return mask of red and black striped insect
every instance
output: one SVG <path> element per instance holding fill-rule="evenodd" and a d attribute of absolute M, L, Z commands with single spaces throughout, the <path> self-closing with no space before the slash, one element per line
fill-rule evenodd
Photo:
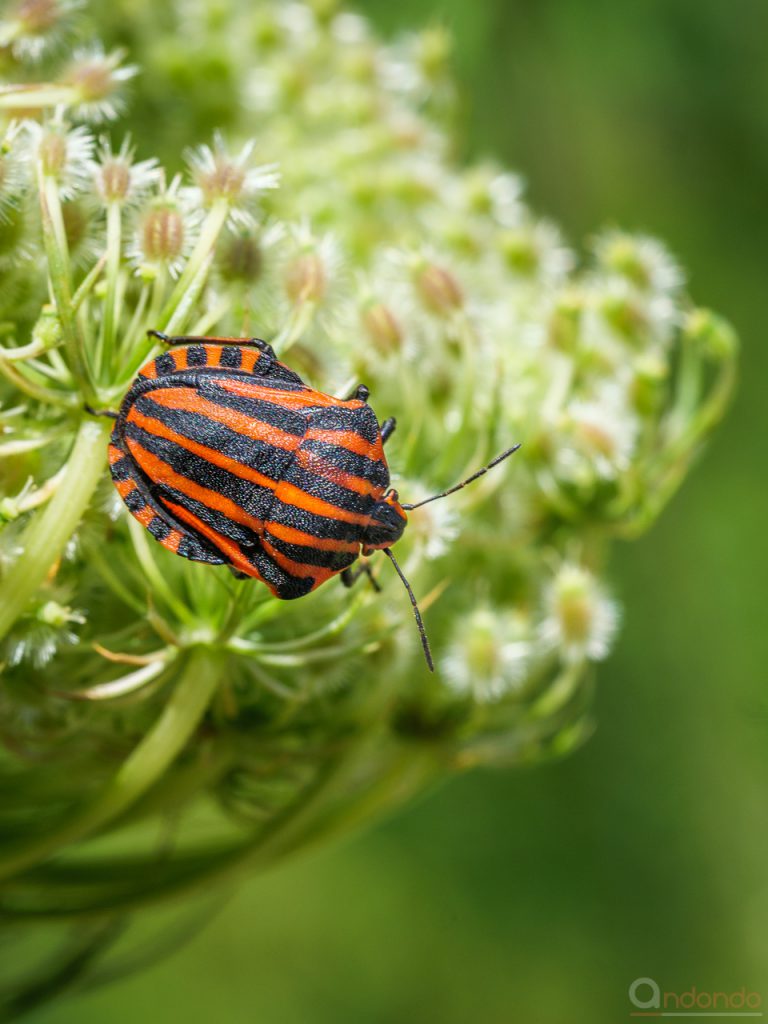
<path fill-rule="evenodd" d="M 382 549 L 391 560 L 410 596 L 429 669 L 434 668 L 416 599 L 390 549 L 407 526 L 406 512 L 465 486 L 516 450 L 512 447 L 465 481 L 416 505 L 401 504 L 397 492 L 391 489 L 384 444 L 396 427 L 394 418 L 380 424 L 367 402 L 368 389 L 361 384 L 348 399 L 338 399 L 308 387 L 294 371 L 278 361 L 270 345 L 257 339 L 171 337 L 152 330 L 149 334 L 174 347 L 142 367 L 115 417 L 109 453 L 112 480 L 131 514 L 168 550 L 194 561 L 227 565 L 238 576 L 258 578 L 281 600 L 302 597 L 336 574 L 349 586 L 368 566 L 350 570 L 358 558 Z"/>

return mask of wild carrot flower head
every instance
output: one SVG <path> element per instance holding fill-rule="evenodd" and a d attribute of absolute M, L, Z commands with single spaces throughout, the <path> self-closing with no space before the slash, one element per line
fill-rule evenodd
<path fill-rule="evenodd" d="M 493 161 L 458 167 L 445 127 L 455 99 L 446 33 L 440 28 L 383 45 L 365 20 L 323 0 L 228 5 L 202 0 L 162 8 L 167 34 L 157 52 L 157 4 L 134 4 L 136 66 L 90 40 L 65 54 L 57 43 L 79 24 L 66 0 L 15 0 L 0 23 L 0 45 L 19 80 L 0 87 L 0 110 L 12 120 L 0 140 L 0 633 L 0 784 L 16 801 L 0 851 L 0 917 L 84 921 L 76 949 L 92 950 L 98 922 L 207 883 L 226 866 L 264 862 L 426 786 L 452 766 L 529 763 L 584 739 L 592 664 L 608 656 L 620 621 L 606 566 L 614 537 L 635 537 L 655 521 L 726 406 L 733 385 L 736 338 L 724 320 L 691 304 L 676 260 L 656 240 L 607 231 L 582 253 L 527 205 L 521 180 Z M 234 499 L 215 519 L 223 545 L 241 542 L 261 515 L 252 474 L 262 472 L 260 440 L 243 445 L 241 397 L 206 405 L 212 381 L 186 364 L 183 386 L 143 402 L 126 436 L 135 453 L 151 437 L 157 480 L 126 464 L 119 495 L 105 478 L 113 419 L 88 412 L 118 412 L 139 372 L 162 348 L 150 329 L 170 335 L 263 338 L 313 389 L 346 398 L 365 383 L 377 420 L 398 420 L 385 449 L 391 484 L 413 505 L 448 488 L 520 441 L 521 450 L 456 494 L 413 508 L 395 552 L 423 612 L 438 671 L 426 673 L 407 595 L 386 556 L 374 555 L 354 589 L 330 578 L 301 601 L 279 602 L 262 583 L 180 557 L 182 534 L 203 550 L 212 486 L 232 469 Z M 353 435 L 341 440 L 328 485 L 370 497 L 370 445 Z M 295 529 L 279 541 L 283 562 L 310 573 L 331 538 Z M 197 491 L 162 468 L 169 445 L 206 471 Z M 106 838 L 95 873 L 71 848 L 97 834 Z M 114 140 L 94 142 L 87 120 L 114 120 Z M 124 103 L 142 123 L 134 133 L 141 161 L 122 130 Z M 115 32 L 110 4 L 91 4 L 89 18 Z M 276 403 L 272 436 L 291 449 L 290 433 Z M 211 414 L 228 433 L 227 451 L 211 445 Z M 221 127 L 210 144 L 188 149 L 215 120 Z M 171 841 L 158 850 L 150 822 L 161 823 Z M 178 518 L 198 500 L 196 525 Z M 128 858 L 121 838 L 137 821 Z M 324 459 L 335 438 L 314 439 Z"/>

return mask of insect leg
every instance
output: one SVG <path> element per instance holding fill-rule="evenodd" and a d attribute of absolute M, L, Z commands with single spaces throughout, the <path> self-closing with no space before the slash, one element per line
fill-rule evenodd
<path fill-rule="evenodd" d="M 196 344 L 213 343 L 255 347 L 265 354 L 275 359 L 274 350 L 270 344 L 258 338 L 248 338 L 248 339 L 229 337 L 201 336 L 171 336 L 151 328 L 146 334 L 157 339 L 170 346 Z"/>
<path fill-rule="evenodd" d="M 393 417 L 389 417 L 380 424 L 380 434 L 382 443 L 386 443 L 389 437 L 391 437 L 396 428 L 396 419 Z"/>
<path fill-rule="evenodd" d="M 343 570 L 340 575 L 341 580 L 344 586 L 348 588 L 352 587 L 357 580 L 362 575 L 367 575 L 371 585 L 376 592 L 381 592 L 381 587 L 374 577 L 368 561 L 361 561 L 356 570 L 349 567 Z"/>
<path fill-rule="evenodd" d="M 357 401 L 367 402 L 370 392 L 367 386 L 361 384 L 344 400 L 346 401 L 359 400 Z"/>

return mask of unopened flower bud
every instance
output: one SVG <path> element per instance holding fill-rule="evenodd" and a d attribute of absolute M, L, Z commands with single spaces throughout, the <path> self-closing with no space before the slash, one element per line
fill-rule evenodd
<path fill-rule="evenodd" d="M 242 232 L 227 238 L 220 246 L 219 271 L 223 279 L 235 282 L 250 284 L 255 282 L 260 278 L 263 267 L 263 255 L 258 239 L 254 234 Z"/>
<path fill-rule="evenodd" d="M 603 261 L 605 266 L 625 276 L 640 288 L 646 288 L 651 284 L 647 270 L 642 261 L 636 245 L 631 237 L 617 234 L 606 247 L 603 254 Z"/>
<path fill-rule="evenodd" d="M 614 294 L 608 293 L 601 304 L 601 310 L 606 319 L 616 332 L 629 341 L 643 340 L 637 337 L 647 322 L 641 303 L 627 294 Z"/>
<path fill-rule="evenodd" d="M 84 127 L 69 128 L 59 124 L 48 124 L 42 125 L 29 121 L 25 126 L 32 153 L 36 158 L 43 175 L 55 181 L 60 195 L 63 199 L 71 198 L 91 183 L 90 169 L 92 163 L 93 137 Z"/>
<path fill-rule="evenodd" d="M 101 142 L 99 160 L 93 167 L 94 179 L 98 193 L 105 204 L 117 203 L 122 204 L 140 199 L 161 176 L 156 159 L 134 162 L 130 140 L 125 138 L 118 152 L 113 152 L 109 142 Z"/>
<path fill-rule="evenodd" d="M 416 284 L 417 290 L 424 304 L 433 312 L 439 315 L 446 316 L 461 308 L 464 300 L 462 291 L 456 278 L 447 270 L 434 264 L 430 264 L 420 271 L 416 278 Z"/>
<path fill-rule="evenodd" d="M 91 60 L 83 62 L 72 67 L 65 80 L 77 89 L 84 103 L 102 99 L 112 91 L 112 81 L 109 67 L 102 61 Z"/>
<path fill-rule="evenodd" d="M 359 46 L 343 52 L 340 68 L 344 75 L 355 81 L 367 83 L 374 81 L 377 69 L 375 48 L 365 46 Z"/>
<path fill-rule="evenodd" d="M 85 620 L 84 616 L 80 613 L 73 610 L 69 607 L 52 600 L 47 602 L 38 609 L 37 618 L 42 622 L 50 626 L 57 628 L 61 628 L 69 623 L 83 624 Z"/>
<path fill-rule="evenodd" d="M 22 23 L 25 33 L 40 33 L 51 29 L 56 23 L 60 15 L 59 4 L 54 0 L 20 0 L 12 11 L 10 16 Z"/>
<path fill-rule="evenodd" d="M 688 316 L 684 324 L 684 335 L 687 340 L 702 348 L 709 355 L 718 360 L 724 360 L 732 358 L 738 347 L 738 341 L 736 333 L 727 321 L 708 310 L 699 308 L 692 311 Z"/>
<path fill-rule="evenodd" d="M 130 168 L 124 161 L 117 159 L 111 159 L 101 166 L 97 179 L 99 190 L 105 202 L 120 202 L 127 197 L 130 186 Z"/>
<path fill-rule="evenodd" d="M 548 326 L 548 335 L 551 345 L 556 349 L 565 353 L 573 353 L 578 345 L 581 322 L 584 305 L 583 297 L 577 289 L 562 292 L 552 312 Z"/>
<path fill-rule="evenodd" d="M 296 258 L 286 269 L 284 281 L 286 291 L 290 299 L 297 304 L 306 302 L 317 303 L 321 301 L 325 293 L 327 285 L 327 276 L 324 264 L 319 254 L 315 252 L 307 252 Z"/>
<path fill-rule="evenodd" d="M 196 181 L 201 190 L 205 205 L 211 205 L 217 198 L 223 198 L 230 202 L 236 201 L 239 197 L 245 180 L 245 171 L 233 163 L 218 157 L 210 169 L 197 175 Z"/>
<path fill-rule="evenodd" d="M 183 254 L 185 239 L 185 226 L 183 217 L 178 208 L 173 205 L 158 205 L 148 210 L 143 216 L 139 225 L 139 245 L 147 262 L 172 264 Z"/>
<path fill-rule="evenodd" d="M 235 155 L 231 154 L 220 135 L 216 135 L 212 146 L 204 145 L 188 153 L 188 164 L 201 205 L 207 208 L 223 200 L 228 206 L 232 221 L 248 224 L 252 221 L 248 209 L 249 202 L 263 191 L 276 188 L 280 182 L 276 165 L 249 166 L 254 146 L 250 141 Z"/>
<path fill-rule="evenodd" d="M 664 399 L 666 390 L 666 383 L 669 377 L 668 363 L 656 352 L 649 351 L 641 355 L 637 360 L 635 366 L 635 374 L 631 394 L 633 405 L 640 416 L 649 417 L 656 415 Z"/>
<path fill-rule="evenodd" d="M 335 15 L 339 7 L 339 0 L 309 0 L 309 6 L 312 10 L 318 22 L 322 24 L 326 24 L 330 22 Z"/>
<path fill-rule="evenodd" d="M 56 178 L 60 176 L 65 167 L 67 159 L 67 140 L 64 134 L 55 130 L 44 132 L 40 140 L 38 148 L 38 155 L 44 175 Z"/>
<path fill-rule="evenodd" d="M 452 42 L 450 34 L 440 26 L 435 26 L 421 33 L 418 46 L 417 59 L 422 72 L 428 80 L 433 81 L 443 77 L 447 72 L 452 49 Z"/>
<path fill-rule="evenodd" d="M 121 85 L 135 75 L 137 69 L 132 66 L 120 66 L 123 55 L 122 50 L 106 54 L 98 48 L 93 50 L 76 54 L 72 63 L 63 76 L 62 83 L 71 87 L 81 115 L 94 120 L 110 120 L 116 117 L 121 107 L 118 91 Z"/>
<path fill-rule="evenodd" d="M 682 274 L 680 268 L 664 246 L 655 239 L 646 236 L 629 234 L 618 231 L 609 231 L 602 235 L 596 242 L 596 255 L 601 266 L 606 270 L 619 275 L 640 291 L 645 292 L 668 293 L 676 291 L 682 283 Z"/>
<path fill-rule="evenodd" d="M 529 232 L 518 230 L 509 230 L 501 237 L 501 246 L 503 255 L 510 269 L 522 275 L 534 275 L 539 266 L 539 257 L 533 238 Z"/>
<path fill-rule="evenodd" d="M 61 322 L 54 306 L 44 306 L 40 316 L 32 329 L 32 340 L 43 344 L 46 350 L 54 347 L 59 344 L 62 336 Z"/>
<path fill-rule="evenodd" d="M 400 349 L 403 339 L 402 329 L 398 321 L 390 309 L 382 303 L 373 303 L 362 311 L 362 321 L 368 336 L 382 355 L 388 354 Z"/>

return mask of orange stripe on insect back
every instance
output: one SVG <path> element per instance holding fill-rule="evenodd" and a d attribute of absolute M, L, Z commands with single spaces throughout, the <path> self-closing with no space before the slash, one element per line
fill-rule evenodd
<path fill-rule="evenodd" d="M 127 480 L 115 481 L 115 486 L 122 498 L 126 498 L 137 486 L 136 480 L 132 478 L 128 478 Z"/>
<path fill-rule="evenodd" d="M 174 530 L 160 541 L 161 545 L 173 553 L 177 553 L 182 539 L 183 539 L 183 535 L 179 530 Z"/>
<path fill-rule="evenodd" d="M 155 358 L 144 365 L 139 371 L 138 376 L 145 379 L 155 379 L 157 376 L 157 372 L 155 362 Z"/>
<path fill-rule="evenodd" d="M 383 449 L 380 440 L 372 443 L 353 431 L 338 431 L 326 429 L 314 428 L 310 426 L 305 436 L 305 440 L 314 440 L 338 446 L 357 454 L 365 456 L 375 462 L 384 462 Z"/>
<path fill-rule="evenodd" d="M 240 370 L 251 374 L 261 357 L 261 352 L 257 349 L 253 347 L 244 347 L 242 349 Z"/>
<path fill-rule="evenodd" d="M 347 473 L 340 469 L 332 463 L 313 452 L 299 448 L 296 454 L 296 460 L 302 468 L 335 484 L 363 496 L 372 496 L 379 498 L 383 494 L 384 488 L 376 485 L 364 478 Z"/>
<path fill-rule="evenodd" d="M 108 456 L 110 465 L 113 466 L 124 457 L 124 453 L 121 449 L 110 443 L 108 451 Z"/>
<path fill-rule="evenodd" d="M 265 521 L 265 531 L 278 539 L 289 543 L 311 547 L 315 549 L 338 552 L 347 552 L 358 554 L 360 546 L 358 542 L 340 540 L 332 538 L 319 538 L 312 534 L 272 521 Z"/>
<path fill-rule="evenodd" d="M 153 402 L 166 408 L 201 414 L 252 440 L 265 442 L 282 449 L 289 451 L 295 450 L 301 442 L 301 437 L 227 407 L 216 404 L 203 397 L 193 387 L 175 387 L 152 390 L 149 394 Z"/>
<path fill-rule="evenodd" d="M 315 580 L 313 590 L 332 576 L 336 574 L 337 570 L 297 562 L 285 555 L 264 539 L 262 542 L 264 549 L 278 566 L 291 575 L 298 578 L 311 578 Z"/>
<path fill-rule="evenodd" d="M 366 515 L 360 515 L 349 511 L 314 496 L 287 481 L 281 481 L 275 491 L 276 498 L 285 504 L 290 505 L 321 517 L 329 518 L 366 527 L 370 526 L 370 517 Z"/>
<path fill-rule="evenodd" d="M 207 344 L 204 347 L 206 354 L 206 365 L 209 367 L 219 367 L 222 353 L 222 346 Z"/>
<path fill-rule="evenodd" d="M 238 505 L 217 491 L 205 487 L 179 474 L 168 464 L 147 450 L 132 438 L 128 438 L 127 443 L 132 454 L 141 468 L 153 482 L 162 483 L 224 515 L 235 522 L 248 527 L 260 535 L 263 530 L 263 521 L 249 514 Z"/>
<path fill-rule="evenodd" d="M 357 400 L 347 402 L 308 388 L 298 391 L 268 388 L 243 380 L 232 378 L 221 381 L 219 386 L 233 394 L 243 397 L 253 398 L 274 404 L 292 411 L 301 410 L 311 407 L 337 407 L 354 410 L 362 407 L 363 403 Z"/>
<path fill-rule="evenodd" d="M 145 505 L 144 507 L 135 512 L 131 510 L 133 515 L 141 525 L 147 528 L 155 517 L 155 513 L 149 505 Z"/>
<path fill-rule="evenodd" d="M 229 563 L 237 569 L 265 583 L 272 588 L 263 577 L 255 566 L 249 562 L 238 545 L 230 539 L 225 537 L 200 519 L 191 511 L 167 499 L 163 499 L 164 504 L 175 516 L 194 528 L 196 532 L 208 539 L 220 553 L 226 557 Z"/>
<path fill-rule="evenodd" d="M 177 371 L 181 371 L 187 369 L 188 363 L 187 358 L 188 350 L 185 346 L 172 350 L 171 354 Z"/>
<path fill-rule="evenodd" d="M 192 453 L 200 456 L 212 464 L 259 486 L 273 490 L 277 484 L 273 479 L 227 456 L 215 449 L 211 448 L 177 433 L 160 420 L 144 415 L 134 407 L 130 411 L 128 419 L 149 433 L 166 439 Z"/>

